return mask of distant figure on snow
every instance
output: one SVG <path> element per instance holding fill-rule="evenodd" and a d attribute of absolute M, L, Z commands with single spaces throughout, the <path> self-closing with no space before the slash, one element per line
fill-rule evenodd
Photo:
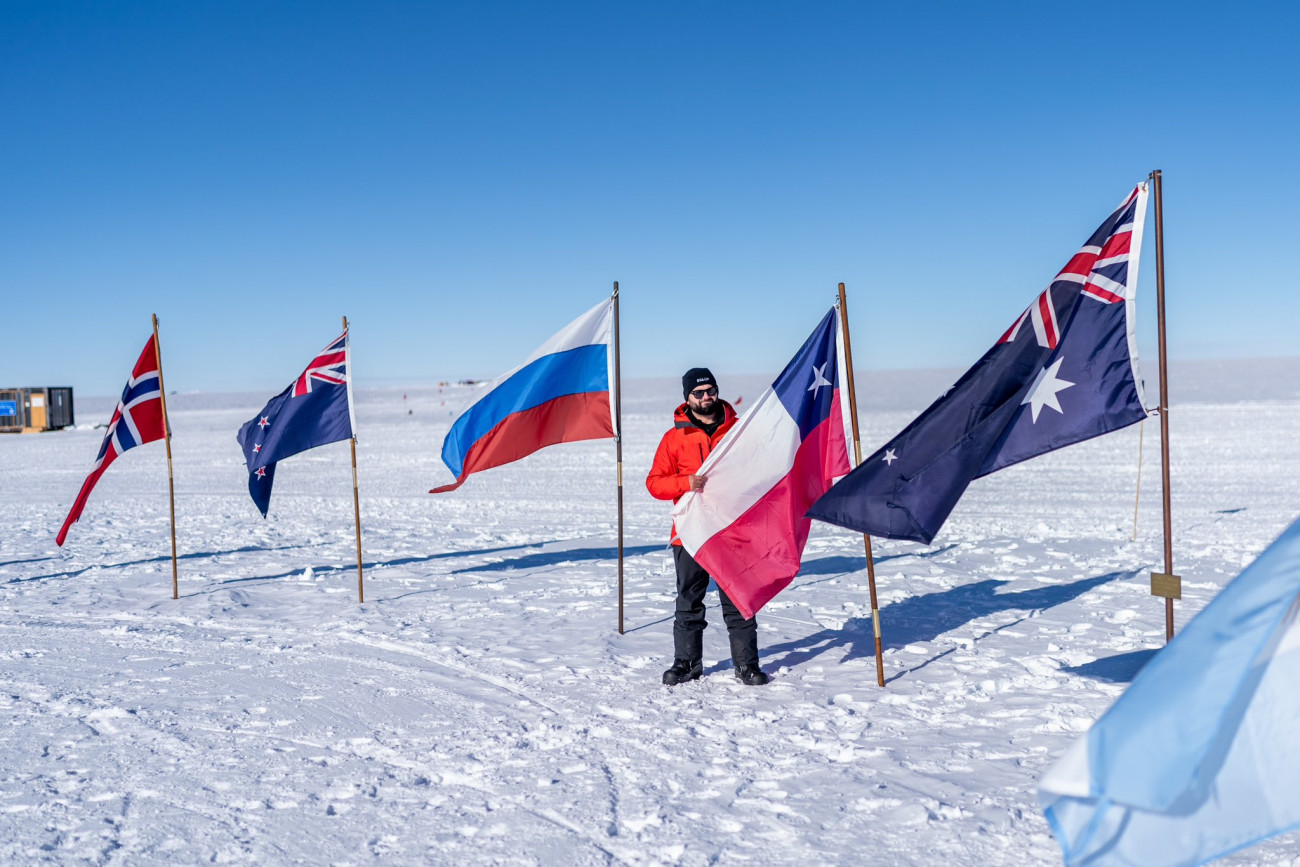
<path fill-rule="evenodd" d="M 649 492 L 657 499 L 677 501 L 686 491 L 703 491 L 707 479 L 697 472 L 709 453 L 735 423 L 737 416 L 733 406 L 719 398 L 716 380 L 707 368 L 691 368 L 682 378 L 684 402 L 674 412 L 674 426 L 662 438 L 646 481 Z M 674 663 L 663 673 L 663 684 L 671 686 L 698 679 L 702 674 L 703 632 L 707 625 L 704 600 L 710 576 L 683 547 L 674 527 L 671 540 L 677 579 L 677 594 L 674 627 Z M 770 679 L 759 667 L 756 620 L 745 618 L 719 586 L 724 621 L 727 625 L 735 674 L 745 685 L 764 685 Z"/>

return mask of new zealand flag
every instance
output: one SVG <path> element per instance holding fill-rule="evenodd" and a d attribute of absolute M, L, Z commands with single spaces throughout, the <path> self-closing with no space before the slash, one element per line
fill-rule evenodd
<path fill-rule="evenodd" d="M 268 511 L 276 464 L 280 460 L 315 447 L 349 439 L 354 435 L 350 405 L 348 333 L 342 335 L 328 345 L 290 386 L 271 400 L 259 414 L 240 428 L 237 439 L 243 450 L 249 472 L 249 493 L 265 518 Z"/>
<path fill-rule="evenodd" d="M 1147 194 L 1146 183 L 1137 186 L 995 345 L 943 395 L 905 429 L 833 487 L 810 508 L 807 516 L 880 537 L 931 543 L 971 480 L 1046 452 L 1128 426 L 1146 416 L 1138 377 L 1132 313 Z"/>

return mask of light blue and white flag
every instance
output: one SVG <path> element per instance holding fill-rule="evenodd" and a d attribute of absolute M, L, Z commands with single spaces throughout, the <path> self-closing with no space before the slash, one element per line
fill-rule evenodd
<path fill-rule="evenodd" d="M 1069 865 L 1197 865 L 1300 826 L 1300 570 L 1300 521 L 1295 522 L 1146 665 L 1128 689 L 1043 778 L 1038 796 Z"/>

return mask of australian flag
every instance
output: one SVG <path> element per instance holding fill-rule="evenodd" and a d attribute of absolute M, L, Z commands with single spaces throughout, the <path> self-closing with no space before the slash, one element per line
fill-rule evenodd
<path fill-rule="evenodd" d="M 307 367 L 292 384 L 268 403 L 258 415 L 240 428 L 237 439 L 243 450 L 249 472 L 249 493 L 265 518 L 268 510 L 277 461 L 315 447 L 349 439 L 353 436 L 350 395 L 348 334 L 346 330 L 309 363 Z"/>
<path fill-rule="evenodd" d="M 808 511 L 807 516 L 881 537 L 930 543 L 971 481 L 1026 459 L 1133 424 L 1147 415 L 1137 374 L 1133 310 L 1147 194 L 1146 183 L 1135 188 L 992 348 L 943 395 L 905 429 L 823 495 Z"/>

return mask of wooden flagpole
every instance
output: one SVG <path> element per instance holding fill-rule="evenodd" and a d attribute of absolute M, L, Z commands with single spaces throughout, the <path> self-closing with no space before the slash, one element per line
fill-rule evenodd
<path fill-rule="evenodd" d="M 170 519 L 173 589 L 173 600 L 178 599 L 178 574 L 177 547 L 175 527 L 175 514 L 173 464 L 170 442 L 170 428 L 166 402 L 166 392 L 164 384 L 159 333 L 158 317 L 153 313 L 152 318 L 156 359 L 158 366 L 159 386 L 165 437 L 165 447 L 168 466 L 169 494 L 169 509 Z"/>
<path fill-rule="evenodd" d="M 621 423 L 621 354 L 619 304 L 619 285 L 616 280 L 613 285 L 614 388 L 616 462 L 617 506 L 618 598 L 618 631 L 620 635 L 624 634 L 624 501 Z"/>
<path fill-rule="evenodd" d="M 1172 528 L 1170 478 L 1169 410 L 1167 361 L 1162 183 L 1162 172 L 1155 169 L 1150 175 L 1153 185 L 1154 213 L 1156 232 L 1156 247 L 1158 339 L 1160 385 L 1160 408 L 1164 550 L 1164 573 L 1151 573 L 1151 591 L 1153 595 L 1162 596 L 1165 600 L 1166 642 L 1174 636 L 1174 599 L 1181 599 L 1181 578 L 1173 573 Z"/>
<path fill-rule="evenodd" d="M 841 282 L 838 286 L 839 304 L 848 380 L 851 422 L 854 451 L 854 466 L 860 465 L 862 460 L 854 375 L 847 310 L 845 284 Z M 885 687 L 881 626 L 870 535 L 863 534 L 866 558 L 876 658 L 878 686 Z"/>
<path fill-rule="evenodd" d="M 355 429 L 350 441 L 354 502 L 355 528 L 357 557 L 358 593 L 358 603 L 364 603 L 364 592 L 361 533 L 359 505 L 358 474 L 356 456 L 356 440 Z M 342 322 L 345 335 L 348 330 L 348 323 L 347 316 L 342 316 Z M 350 383 L 353 372 L 349 365 L 347 373 Z M 349 413 L 351 416 L 351 393 L 349 384 Z M 350 351 L 350 334 L 348 338 Z"/>

